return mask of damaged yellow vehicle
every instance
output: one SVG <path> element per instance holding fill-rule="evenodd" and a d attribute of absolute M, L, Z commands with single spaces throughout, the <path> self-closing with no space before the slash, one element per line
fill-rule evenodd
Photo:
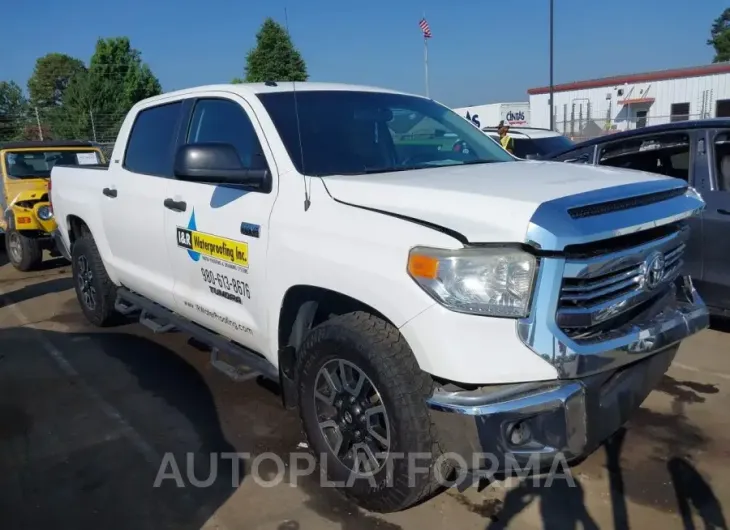
<path fill-rule="evenodd" d="M 0 234 L 4 234 L 7 257 L 11 264 L 18 270 L 27 271 L 39 266 L 43 259 L 43 250 L 49 250 L 52 255 L 60 255 L 56 250 L 52 237 L 56 224 L 49 199 L 49 185 L 51 168 L 55 165 L 97 165 L 105 163 L 101 149 L 90 142 L 66 141 L 37 141 L 35 142 L 17 142 L 0 144 L 0 175 L 2 179 L 2 189 L 0 189 Z"/>

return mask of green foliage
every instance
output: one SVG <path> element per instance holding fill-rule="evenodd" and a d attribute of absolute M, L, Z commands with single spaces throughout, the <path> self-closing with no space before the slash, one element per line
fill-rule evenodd
<path fill-rule="evenodd" d="M 28 81 L 27 86 L 30 100 L 34 106 L 44 107 L 60 106 L 64 92 L 75 75 L 86 70 L 82 61 L 64 54 L 56 53 L 50 53 L 37 59 L 33 73 Z"/>
<path fill-rule="evenodd" d="M 245 82 L 244 79 L 237 77 L 236 77 L 231 80 L 231 84 L 240 84 Z"/>
<path fill-rule="evenodd" d="M 101 141 L 113 140 L 125 116 L 132 106 L 141 100 L 161 93 L 162 89 L 159 81 L 154 75 L 148 65 L 142 62 L 140 51 L 133 48 L 128 37 L 117 37 L 98 40 L 88 67 L 80 60 L 60 53 L 50 53 L 38 59 L 27 85 L 30 101 L 24 97 L 22 89 L 15 82 L 0 82 L 0 141 L 23 139 L 39 139 L 42 133 L 43 139 L 97 139 Z M 38 130 L 39 120 L 43 129 Z"/>
<path fill-rule="evenodd" d="M 267 18 L 256 36 L 257 44 L 247 55 L 245 73 L 245 82 L 286 81 L 306 81 L 308 77 L 305 61 L 294 46 L 288 33 L 283 27 L 271 18 Z"/>
<path fill-rule="evenodd" d="M 715 19 L 711 28 L 711 37 L 706 43 L 714 48 L 715 52 L 714 63 L 730 61 L 730 8 L 726 8 L 720 16 Z"/>
<path fill-rule="evenodd" d="M 96 138 L 101 141 L 114 138 L 126 114 L 133 105 L 141 100 L 162 93 L 161 85 L 148 66 L 142 62 L 141 53 L 132 47 L 128 37 L 118 37 L 98 40 L 88 67 L 76 73 L 67 84 L 59 107 L 47 110 L 44 116 L 49 120 L 56 138 Z"/>
<path fill-rule="evenodd" d="M 28 108 L 27 101 L 20 86 L 13 81 L 7 82 L 3 80 L 0 84 L 0 142 L 20 139 L 23 134 L 23 119 L 27 114 Z"/>

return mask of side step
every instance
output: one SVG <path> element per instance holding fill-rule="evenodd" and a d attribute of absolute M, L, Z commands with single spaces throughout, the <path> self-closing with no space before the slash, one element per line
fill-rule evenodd
<path fill-rule="evenodd" d="M 155 333 L 162 333 L 174 330 L 179 330 L 187 333 L 211 348 L 211 365 L 235 381 L 239 382 L 251 379 L 260 375 L 278 383 L 279 379 L 279 371 L 267 360 L 253 351 L 233 342 L 218 334 L 186 319 L 162 306 L 124 288 L 118 288 L 115 309 L 123 315 L 130 315 L 136 312 L 140 313 L 139 319 L 140 323 L 151 329 Z M 221 353 L 232 357 L 241 362 L 234 365 L 221 359 Z"/>

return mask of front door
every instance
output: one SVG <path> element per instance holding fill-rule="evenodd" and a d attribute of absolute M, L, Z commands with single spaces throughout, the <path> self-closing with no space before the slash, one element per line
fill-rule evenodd
<path fill-rule="evenodd" d="M 168 209 L 166 215 L 167 244 L 172 260 L 172 271 L 175 278 L 176 310 L 181 314 L 258 352 L 265 352 L 267 348 L 266 309 L 266 258 L 268 234 L 268 222 L 276 196 L 276 174 L 273 174 L 271 189 L 259 191 L 240 187 L 223 186 L 172 179 L 169 198 L 177 205 L 177 209 Z M 228 93 L 214 93 L 195 101 L 183 143 L 219 142 L 234 145 L 245 168 L 261 168 L 265 163 L 275 173 L 272 154 L 261 149 L 267 142 L 259 142 L 262 132 L 252 110 L 242 98 Z"/>
<path fill-rule="evenodd" d="M 701 279 L 700 292 L 708 305 L 718 308 L 730 309 L 730 236 L 730 166 L 730 131 L 719 131 L 712 134 L 710 140 L 710 162 L 711 174 L 710 183 L 712 188 L 701 192 L 706 205 L 702 218 L 703 222 L 703 271 Z"/>
<path fill-rule="evenodd" d="M 124 286 L 169 308 L 174 306 L 173 287 L 170 260 L 165 244 L 165 233 L 163 226 L 166 211 L 163 204 L 172 175 L 173 156 L 183 104 L 178 101 L 143 109 L 136 117 L 130 131 L 120 131 L 120 138 L 128 134 L 129 139 L 122 160 L 112 160 L 109 172 L 109 178 L 99 199 L 105 212 L 103 216 L 105 234 L 110 246 L 112 264 L 116 271 L 119 279 Z"/>

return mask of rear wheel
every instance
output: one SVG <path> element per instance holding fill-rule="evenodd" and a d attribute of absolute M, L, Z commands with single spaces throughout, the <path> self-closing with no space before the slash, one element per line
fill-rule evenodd
<path fill-rule="evenodd" d="M 93 324 L 101 327 L 113 324 L 119 314 L 115 311 L 114 306 L 116 299 L 116 287 L 109 278 L 100 255 L 91 234 L 87 232 L 83 235 L 73 244 L 72 255 L 72 270 L 76 294 L 85 317 Z"/>
<path fill-rule="evenodd" d="M 437 485 L 434 463 L 439 454 L 426 401 L 432 389 L 432 379 L 420 370 L 408 345 L 395 327 L 375 316 L 364 312 L 356 312 L 335 317 L 314 328 L 305 339 L 298 355 L 298 377 L 300 413 L 309 444 L 329 480 L 335 483 L 340 491 L 367 510 L 390 512 L 404 509 L 432 493 Z"/>
<path fill-rule="evenodd" d="M 17 269 L 23 271 L 28 271 L 37 267 L 42 261 L 42 249 L 38 239 L 25 236 L 20 232 L 16 230 L 11 230 L 5 236 L 5 243 L 7 256 L 12 265 Z"/>

